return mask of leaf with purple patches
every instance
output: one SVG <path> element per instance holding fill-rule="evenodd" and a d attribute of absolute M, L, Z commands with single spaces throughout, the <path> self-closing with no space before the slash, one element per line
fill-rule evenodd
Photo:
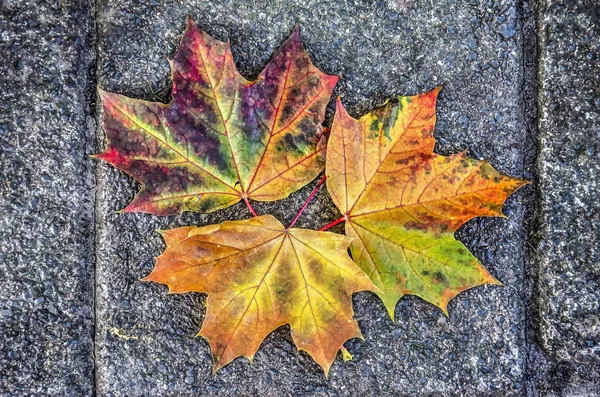
<path fill-rule="evenodd" d="M 96 156 L 131 175 L 142 184 L 142 189 L 124 211 L 168 215 L 186 211 L 209 212 L 227 207 L 243 200 L 273 201 L 283 199 L 315 178 L 324 169 L 325 147 L 322 125 L 327 104 L 338 77 L 324 74 L 312 64 L 302 45 L 297 28 L 278 50 L 255 81 L 247 81 L 237 70 L 228 43 L 213 39 L 189 19 L 179 50 L 170 62 L 173 82 L 173 100 L 168 104 L 138 100 L 100 90 L 103 112 L 103 126 L 107 136 L 107 150 Z"/>

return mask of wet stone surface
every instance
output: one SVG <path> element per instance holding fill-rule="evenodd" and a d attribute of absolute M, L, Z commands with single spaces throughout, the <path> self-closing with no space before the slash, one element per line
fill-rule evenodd
<path fill-rule="evenodd" d="M 166 287 L 138 281 L 152 270 L 154 257 L 161 253 L 165 246 L 154 230 L 185 225 L 204 225 L 231 219 L 243 219 L 250 215 L 242 204 L 210 215 L 188 214 L 163 218 L 149 215 L 113 213 L 127 205 L 139 187 L 129 177 L 103 163 L 97 166 L 98 195 L 97 199 L 96 384 L 99 395 L 156 395 L 321 394 L 334 395 L 392 393 L 434 393 L 440 395 L 523 394 L 526 353 L 523 279 L 525 263 L 525 218 L 531 211 L 532 187 L 523 188 L 504 205 L 508 219 L 480 219 L 469 222 L 457 235 L 506 287 L 481 287 L 463 293 L 449 305 L 450 317 L 423 301 L 408 296 L 396 308 L 397 325 L 391 323 L 376 296 L 366 293 L 355 294 L 355 312 L 366 341 L 352 340 L 345 345 L 355 358 L 347 363 L 336 360 L 327 379 L 307 354 L 297 352 L 286 326 L 267 337 L 251 365 L 244 359 L 238 359 L 212 377 L 209 345 L 202 338 L 194 338 L 202 323 L 204 297 L 200 294 L 166 295 Z M 521 28 L 523 21 L 517 2 L 505 1 L 473 5 L 444 1 L 322 3 L 309 1 L 232 2 L 126 1 L 102 0 L 98 2 L 98 84 L 103 89 L 150 100 L 167 100 L 170 91 L 166 56 L 175 53 L 188 13 L 210 34 L 222 40 L 230 39 L 236 63 L 244 76 L 254 78 L 298 22 L 303 40 L 315 65 L 327 73 L 343 75 L 336 91 L 352 115 L 358 116 L 394 95 L 419 93 L 444 82 L 438 109 L 438 151 L 446 155 L 468 148 L 471 157 L 486 158 L 502 172 L 532 180 L 535 139 L 524 125 L 522 85 L 526 84 L 524 73 Z M 297 225 L 316 229 L 339 216 L 323 190 Z M 315 183 L 282 202 L 255 204 L 258 213 L 270 213 L 289 223 Z M 103 131 L 97 130 L 98 149 L 102 148 Z"/>
<path fill-rule="evenodd" d="M 0 0 L 0 235 L 0 395 L 118 396 L 257 395 L 463 395 L 600 396 L 599 233 L 600 51 L 600 15 L 595 0 L 574 2 L 411 0 L 325 2 L 313 1 L 49 0 Z M 286 325 L 267 337 L 252 363 L 239 358 L 213 376 L 209 344 L 196 336 L 204 315 L 205 297 L 200 294 L 167 295 L 167 287 L 138 280 L 149 273 L 165 245 L 155 230 L 187 225 L 204 225 L 251 216 L 242 204 L 209 215 L 189 214 L 165 217 L 114 213 L 130 202 L 139 186 L 126 175 L 87 156 L 104 148 L 104 134 L 94 121 L 99 114 L 94 87 L 149 100 L 167 101 L 171 92 L 167 57 L 176 51 L 188 13 L 205 31 L 222 40 L 230 39 L 236 63 L 244 76 L 254 78 L 298 22 L 305 45 L 315 65 L 326 73 L 342 75 L 333 96 L 340 95 L 350 114 L 357 117 L 395 95 L 420 93 L 445 82 L 438 104 L 437 151 L 446 155 L 466 149 L 472 158 L 486 158 L 501 172 L 535 182 L 512 196 L 503 208 L 507 218 L 476 219 L 466 224 L 456 235 L 506 287 L 484 286 L 460 294 L 449 306 L 450 317 L 416 297 L 406 297 L 396 306 L 396 325 L 388 319 L 382 304 L 369 292 L 354 295 L 354 311 L 366 340 L 351 340 L 344 345 L 354 357 L 350 362 L 335 361 L 328 380 L 309 356 L 296 350 Z M 317 229 L 340 216 L 323 189 L 296 226 Z M 317 181 L 281 202 L 254 204 L 259 214 L 271 213 L 285 224 L 290 222 Z"/>
<path fill-rule="evenodd" d="M 76 396 L 92 395 L 94 390 L 93 335 L 93 245 L 94 231 L 93 206 L 94 193 L 93 163 L 87 156 L 94 151 L 94 113 L 89 104 L 93 88 L 90 78 L 94 62 L 94 31 L 92 1 L 41 1 L 5 0 L 0 3 L 0 119 L 0 269 L 0 395 L 6 396 L 47 395 Z"/>
<path fill-rule="evenodd" d="M 569 395 L 600 395 L 600 303 L 599 299 L 600 283 L 600 167 L 600 62 L 600 17 L 597 2 L 587 1 L 566 4 L 552 0 L 543 2 L 540 11 L 541 47 L 540 116 L 540 151 L 538 162 L 540 179 L 539 228 L 536 238 L 540 240 L 537 248 L 539 277 L 537 291 L 537 303 L 539 315 L 539 343 L 558 363 L 557 371 L 566 385 L 563 391 Z"/>

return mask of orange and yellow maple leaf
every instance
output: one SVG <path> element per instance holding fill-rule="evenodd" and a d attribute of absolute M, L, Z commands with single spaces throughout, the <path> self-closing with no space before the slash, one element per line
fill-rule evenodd
<path fill-rule="evenodd" d="M 499 283 L 462 244 L 454 238 L 454 232 L 469 219 L 480 216 L 502 216 L 501 208 L 506 198 L 526 182 L 500 174 L 492 168 L 488 162 L 469 159 L 464 152 L 447 157 L 434 153 L 435 106 L 439 87 L 425 94 L 398 98 L 356 120 L 348 115 L 339 99 L 328 145 L 326 172 L 328 189 L 337 207 L 345 217 L 346 234 L 352 238 L 351 251 L 354 260 L 368 275 L 381 292 L 377 292 L 393 320 L 396 303 L 404 294 L 414 294 L 438 306 L 447 314 L 447 303 L 460 292 L 478 285 Z"/>
<path fill-rule="evenodd" d="M 337 352 L 348 339 L 362 336 L 353 315 L 351 296 L 355 291 L 376 290 L 371 281 L 348 256 L 349 239 L 343 235 L 296 228 L 287 229 L 271 215 L 265 215 L 245 220 L 225 222 L 221 224 L 201 227 L 183 227 L 161 232 L 168 247 L 157 259 L 155 269 L 144 280 L 167 284 L 171 293 L 198 292 L 207 293 L 207 312 L 199 334 L 208 340 L 212 350 L 215 371 L 239 356 L 244 356 L 251 360 L 265 337 L 275 329 L 285 324 L 290 324 L 292 337 L 298 347 L 311 355 L 327 374 Z"/>

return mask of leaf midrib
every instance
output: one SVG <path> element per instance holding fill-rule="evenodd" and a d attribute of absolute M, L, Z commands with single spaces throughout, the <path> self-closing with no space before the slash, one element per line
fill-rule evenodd
<path fill-rule="evenodd" d="M 356 205 L 360 200 L 367 188 L 371 183 L 375 176 L 378 174 L 379 170 L 389 155 L 389 154 L 399 142 L 400 138 L 402 138 L 406 132 L 410 127 L 417 117 L 426 106 L 421 106 L 411 121 L 407 125 L 402 134 L 398 136 L 398 140 L 391 146 L 390 150 L 383 160 L 384 161 L 380 161 L 372 175 L 370 177 L 368 181 L 365 181 L 364 189 L 361 191 L 350 208 L 346 212 L 346 214 L 350 214 Z M 361 133 L 365 132 L 364 131 L 364 127 L 360 120 L 355 119 L 361 127 Z M 346 191 L 348 191 L 348 187 L 346 184 Z M 345 207 L 348 208 L 348 203 Z M 385 116 L 389 118 L 389 115 Z M 363 158 L 365 157 L 363 152 Z"/>

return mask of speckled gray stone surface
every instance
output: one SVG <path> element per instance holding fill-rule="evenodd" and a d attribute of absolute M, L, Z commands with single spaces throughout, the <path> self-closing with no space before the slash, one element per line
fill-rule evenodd
<path fill-rule="evenodd" d="M 404 298 L 396 310 L 397 324 L 393 325 L 375 296 L 365 293 L 355 296 L 355 311 L 366 341 L 353 340 L 346 345 L 355 358 L 350 362 L 336 361 L 327 380 L 312 359 L 295 349 L 286 327 L 266 338 L 252 365 L 240 358 L 212 377 L 209 344 L 194 336 L 201 326 L 204 299 L 200 294 L 166 295 L 166 287 L 137 281 L 151 271 L 154 257 L 165 248 L 155 229 L 184 225 L 201 225 L 250 216 L 242 204 L 210 215 L 187 215 L 163 218 L 148 215 L 114 214 L 132 198 L 138 187 L 130 178 L 107 165 L 98 165 L 96 379 L 100 395 L 281 395 L 296 394 L 359 395 L 432 393 L 438 395 L 523 394 L 526 353 L 523 278 L 525 263 L 525 215 L 531 208 L 532 187 L 523 188 L 504 207 L 509 219 L 479 219 L 468 223 L 457 235 L 507 287 L 479 287 L 460 295 L 450 306 L 450 319 L 432 306 L 415 298 Z M 298 21 L 304 43 L 315 64 L 327 73 L 343 75 L 337 89 L 352 115 L 358 116 L 393 95 L 419 93 L 445 81 L 439 104 L 437 133 L 439 153 L 449 154 L 468 147 L 470 156 L 489 159 L 494 166 L 510 175 L 532 179 L 535 138 L 525 126 L 523 99 L 524 72 L 520 6 L 516 1 L 477 2 L 431 1 L 390 2 L 244 1 L 205 2 L 98 0 L 98 83 L 104 89 L 146 99 L 165 99 L 169 96 L 168 65 L 165 56 L 174 53 L 183 30 L 186 14 L 190 14 L 200 26 L 219 39 L 230 39 L 235 60 L 244 76 L 255 77 Z M 255 205 L 259 213 L 271 213 L 288 223 L 311 190 L 309 186 L 282 202 Z M 297 226 L 316 228 L 337 217 L 336 211 L 323 191 Z M 104 134 L 98 130 L 99 148 Z"/>
<path fill-rule="evenodd" d="M 539 315 L 539 343 L 558 363 L 558 369 L 569 385 L 565 393 L 575 395 L 600 395 L 600 246 L 600 119 L 600 9 L 597 1 L 566 2 L 547 0 L 541 2 L 539 12 L 540 50 L 540 78 L 539 109 L 540 151 L 537 163 L 539 168 L 539 227 L 536 238 L 540 240 L 537 251 L 539 276 L 536 295 Z"/>
<path fill-rule="evenodd" d="M 65 0 L 0 0 L 0 328 L 0 395 L 186 396 L 191 395 L 461 395 L 600 396 L 599 331 L 599 225 L 600 63 L 600 11 L 595 1 L 521 0 L 476 1 L 468 0 L 299 1 Z M 167 55 L 174 54 L 188 14 L 217 39 L 230 39 L 237 65 L 246 77 L 255 77 L 297 22 L 313 62 L 327 73 L 343 75 L 336 90 L 352 115 L 358 116 L 394 95 L 422 92 L 444 82 L 438 108 L 437 151 L 445 155 L 467 148 L 472 157 L 489 159 L 501 172 L 535 181 L 510 198 L 503 209 L 509 219 L 479 219 L 471 221 L 456 234 L 506 287 L 479 287 L 462 293 L 450 305 L 450 318 L 418 298 L 404 298 L 396 309 L 397 324 L 392 324 L 376 297 L 367 293 L 355 294 L 355 312 L 367 341 L 353 340 L 345 345 L 355 358 L 345 363 L 338 359 L 326 380 L 318 366 L 304 353 L 298 353 L 285 326 L 266 338 L 252 365 L 240 358 L 212 377 L 209 346 L 202 338 L 195 338 L 204 314 L 202 294 L 167 295 L 165 286 L 139 282 L 165 247 L 155 229 L 207 224 L 251 216 L 242 204 L 210 215 L 187 214 L 169 217 L 114 213 L 128 203 L 139 187 L 123 173 L 86 157 L 103 149 L 103 133 L 93 121 L 98 114 L 94 86 L 149 100 L 168 100 L 170 91 Z M 316 229 L 339 215 L 323 190 L 296 225 Z M 313 187 L 314 183 L 282 202 L 255 204 L 259 213 L 270 213 L 289 223 Z"/>
<path fill-rule="evenodd" d="M 42 1 L 4 0 L 0 2 L 0 225 L 0 396 L 50 395 L 84 396 L 93 394 L 93 267 L 94 249 L 93 202 L 94 198 L 93 163 L 87 156 L 94 151 L 94 113 L 89 101 L 93 94 L 94 41 L 93 2 L 85 0 Z"/>

